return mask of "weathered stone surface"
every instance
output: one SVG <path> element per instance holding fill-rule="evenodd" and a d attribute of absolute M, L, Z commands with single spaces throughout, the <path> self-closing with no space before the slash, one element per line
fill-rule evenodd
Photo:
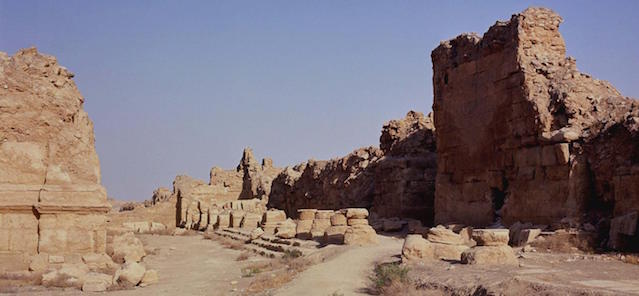
<path fill-rule="evenodd" d="M 113 276 L 107 274 L 91 272 L 87 274 L 85 279 L 82 285 L 82 291 L 87 292 L 103 292 L 107 290 L 113 283 Z"/>
<path fill-rule="evenodd" d="M 614 218 L 611 222 L 609 236 L 609 247 L 615 249 L 622 249 L 632 247 L 628 245 L 632 241 L 632 237 L 635 237 L 639 234 L 637 230 L 639 227 L 639 212 L 633 212 L 628 214 Z"/>
<path fill-rule="evenodd" d="M 83 107 L 84 100 L 72 79 L 74 74 L 58 64 L 54 57 L 39 53 L 35 48 L 21 50 L 11 57 L 0 51 L 0 133 L 0 252 L 18 257 L 34 255 L 41 251 L 51 254 L 105 252 L 105 222 L 104 215 L 111 208 L 106 199 L 106 193 L 100 182 L 100 168 L 97 154 L 94 147 L 93 125 Z"/>
<path fill-rule="evenodd" d="M 343 244 L 344 242 L 344 235 L 349 226 L 344 225 L 341 225 L 339 226 L 331 226 L 326 229 L 324 237 L 324 242 L 330 244 Z"/>
<path fill-rule="evenodd" d="M 513 244 L 516 246 L 524 246 L 530 243 L 541 234 L 541 229 L 536 228 L 534 229 L 524 229 L 519 232 L 517 236 L 516 242 Z"/>
<path fill-rule="evenodd" d="M 341 213 L 335 213 L 330 217 L 331 225 L 334 226 L 343 226 L 347 225 L 347 220 L 345 215 Z"/>
<path fill-rule="evenodd" d="M 287 218 L 286 214 L 283 210 L 269 209 L 268 211 L 264 212 L 262 220 L 263 223 L 273 223 L 282 222 L 286 220 Z"/>
<path fill-rule="evenodd" d="M 461 245 L 456 245 L 441 243 L 431 242 L 432 247 L 433 246 L 434 250 L 435 258 L 445 260 L 453 260 L 457 261 L 461 260 L 462 253 L 470 248 L 465 245 L 459 244 Z"/>
<path fill-rule="evenodd" d="M 461 262 L 464 264 L 491 265 L 518 265 L 519 263 L 511 247 L 504 245 L 499 246 L 479 246 L 466 250 L 461 256 Z"/>
<path fill-rule="evenodd" d="M 314 219 L 313 222 L 310 232 L 311 232 L 312 237 L 317 238 L 323 238 L 325 232 L 327 228 L 331 226 L 331 224 L 330 219 Z"/>
<path fill-rule="evenodd" d="M 352 218 L 347 220 L 347 224 L 348 226 L 361 225 L 369 225 L 369 223 L 367 219 L 360 219 Z"/>
<path fill-rule="evenodd" d="M 329 219 L 334 215 L 334 211 L 332 210 L 317 210 L 315 214 L 315 219 L 326 220 L 324 219 Z"/>
<path fill-rule="evenodd" d="M 349 226 L 344 235 L 344 244 L 349 245 L 363 245 L 378 244 L 378 240 L 377 235 L 375 231 L 371 226 L 367 225 L 356 225 L 352 226 Z"/>
<path fill-rule="evenodd" d="M 152 199 L 151 200 L 153 205 L 154 205 L 161 202 L 166 201 L 170 199 L 173 193 L 169 188 L 164 187 L 160 187 L 153 191 Z"/>
<path fill-rule="evenodd" d="M 297 226 L 295 222 L 291 219 L 287 219 L 287 220 L 278 223 L 278 226 L 276 227 L 275 234 L 278 237 L 287 239 L 294 238 L 296 235 L 296 228 Z"/>
<path fill-rule="evenodd" d="M 253 213 L 246 213 L 242 221 L 241 228 L 246 229 L 253 229 L 257 228 L 262 218 L 259 214 Z"/>
<path fill-rule="evenodd" d="M 117 270 L 114 276 L 114 282 L 118 283 L 118 284 L 131 287 L 131 286 L 135 286 L 139 284 L 144 276 L 147 269 L 141 264 L 136 262 L 127 262 L 121 266 L 121 268 Z"/>
<path fill-rule="evenodd" d="M 452 245 L 462 245 L 464 242 L 460 235 L 440 225 L 434 228 L 430 228 L 427 235 L 427 239 L 431 242 L 436 243 Z"/>
<path fill-rule="evenodd" d="M 487 226 L 499 220 L 508 226 L 518 221 L 550 225 L 566 217 L 578 219 L 585 217 L 618 217 L 639 208 L 637 163 L 636 152 L 639 146 L 639 104 L 634 100 L 624 97 L 609 84 L 577 71 L 575 60 L 565 56 L 565 45 L 558 28 L 563 19 L 549 9 L 530 8 L 504 22 L 498 22 L 481 37 L 473 34 L 464 34 L 443 43 L 432 52 L 434 96 L 433 110 L 437 143 L 437 173 L 435 203 L 435 223 L 459 222 L 473 226 Z M 611 212 L 607 206 L 590 206 L 594 203 L 615 205 Z"/>
<path fill-rule="evenodd" d="M 76 287 L 81 288 L 89 272 L 89 268 L 83 264 L 71 264 L 65 263 L 58 269 L 53 269 L 43 274 L 42 279 L 42 283 L 44 286 L 67 287 Z"/>
<path fill-rule="evenodd" d="M 151 269 L 147 269 L 144 274 L 139 284 L 142 288 L 143 287 L 160 282 L 159 281 L 158 271 Z"/>
<path fill-rule="evenodd" d="M 425 239 L 419 234 L 412 234 L 407 236 L 404 242 L 402 249 L 402 262 L 418 261 L 422 261 L 433 260 L 435 257 L 435 249 L 433 245 L 429 241 Z"/>
<path fill-rule="evenodd" d="M 478 246 L 493 246 L 508 245 L 509 239 L 509 229 L 474 229 L 472 232 L 472 239 L 476 242 Z"/>
<path fill-rule="evenodd" d="M 88 266 L 89 270 L 96 272 L 112 271 L 116 270 L 119 266 L 112 260 L 112 258 L 105 254 L 102 253 L 98 254 L 86 254 L 82 256 L 82 262 Z"/>
<path fill-rule="evenodd" d="M 299 220 L 314 220 L 315 218 L 315 213 L 318 211 L 315 209 L 299 209 L 298 212 Z"/>
<path fill-rule="evenodd" d="M 112 244 L 109 247 L 109 253 L 115 262 L 121 263 L 130 262 L 140 262 L 142 258 L 146 255 L 142 242 L 137 238 L 130 232 L 114 237 Z"/>
<path fill-rule="evenodd" d="M 40 253 L 36 255 L 31 257 L 31 261 L 29 265 L 29 269 L 30 271 L 41 272 L 47 270 L 49 266 L 49 258 L 48 254 L 44 253 Z"/>
<path fill-rule="evenodd" d="M 263 229 L 258 227 L 252 231 L 251 230 L 250 236 L 251 240 L 254 240 L 260 238 L 265 233 Z"/>
<path fill-rule="evenodd" d="M 297 221 L 296 232 L 296 237 L 302 239 L 308 239 L 312 238 L 311 230 L 313 224 L 313 220 L 299 220 Z"/>
<path fill-rule="evenodd" d="M 367 219 L 369 215 L 369 211 L 367 209 L 363 208 L 347 208 L 346 210 L 345 208 L 346 216 L 349 219 Z"/>

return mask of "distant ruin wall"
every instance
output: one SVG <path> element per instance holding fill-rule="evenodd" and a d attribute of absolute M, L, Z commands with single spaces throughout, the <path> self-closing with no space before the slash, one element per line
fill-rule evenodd
<path fill-rule="evenodd" d="M 312 160 L 286 169 L 273 180 L 268 206 L 285 210 L 289 216 L 296 217 L 298 209 L 337 209 L 351 207 L 360 207 L 367 208 L 381 217 L 392 217 L 415 218 L 429 225 L 433 222 L 433 209 L 434 187 L 436 161 L 435 156 L 435 143 L 432 119 L 420 113 L 411 111 L 402 120 L 393 120 L 384 125 L 380 139 L 380 148 L 370 147 L 358 149 L 344 157 L 325 161 Z"/>
<path fill-rule="evenodd" d="M 38 53 L 35 48 L 18 51 L 12 58 L 0 51 L 0 262 L 25 263 L 26 257 L 42 252 L 59 255 L 78 253 L 104 253 L 106 240 L 105 213 L 111 208 L 106 201 L 106 193 L 100 182 L 100 169 L 98 157 L 94 148 L 94 138 L 92 122 L 82 108 L 84 100 L 72 79 L 74 75 L 66 69 L 58 65 L 56 58 Z"/>
<path fill-rule="evenodd" d="M 563 218 L 584 219 L 597 208 L 592 205 L 603 200 L 609 200 L 616 215 L 635 208 L 639 198 L 630 180 L 637 160 L 632 151 L 636 149 L 636 132 L 628 132 L 633 128 L 625 128 L 619 141 L 628 154 L 622 153 L 620 163 L 612 159 L 612 155 L 599 155 L 606 150 L 613 154 L 612 146 L 599 139 L 607 134 L 614 125 L 623 126 L 631 111 L 637 109 L 635 101 L 623 97 L 610 85 L 577 71 L 574 59 L 565 57 L 565 44 L 558 30 L 562 18 L 548 9 L 531 8 L 505 22 L 498 22 L 481 37 L 466 33 L 443 43 L 432 52 L 435 120 L 437 143 L 437 175 L 435 197 L 435 223 L 455 222 L 478 226 L 484 226 L 500 220 L 507 225 L 520 221 L 551 225 Z M 619 176 L 611 164 L 624 166 L 627 175 Z M 612 163 L 605 167 L 601 158 Z M 612 186 L 621 182 L 626 185 Z"/>

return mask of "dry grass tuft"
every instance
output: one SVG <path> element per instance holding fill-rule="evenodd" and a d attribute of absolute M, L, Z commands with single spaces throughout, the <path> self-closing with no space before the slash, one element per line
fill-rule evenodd
<path fill-rule="evenodd" d="M 299 273 L 305 270 L 312 265 L 311 261 L 294 252 L 290 252 L 297 254 L 295 255 L 284 256 L 280 259 L 272 260 L 267 263 L 257 264 L 249 267 L 259 269 L 259 274 L 254 272 L 252 274 L 255 278 L 249 285 L 244 295 L 253 295 L 274 290 L 293 280 Z"/>
<path fill-rule="evenodd" d="M 383 263 L 375 266 L 373 273 L 369 278 L 371 282 L 371 286 L 369 290 L 373 293 L 379 295 L 410 295 L 408 293 L 411 289 L 414 290 L 413 284 L 408 275 L 409 271 L 408 267 L 403 266 L 398 263 Z"/>
<path fill-rule="evenodd" d="M 625 263 L 637 265 L 639 265 L 639 254 L 626 254 L 622 257 L 621 261 Z"/>

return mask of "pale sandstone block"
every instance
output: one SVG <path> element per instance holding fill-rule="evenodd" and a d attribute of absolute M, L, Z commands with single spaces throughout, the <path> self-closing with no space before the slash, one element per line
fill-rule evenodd
<path fill-rule="evenodd" d="M 315 213 L 318 211 L 315 209 L 300 209 L 299 211 L 298 209 L 299 220 L 314 220 L 315 218 Z"/>
<path fill-rule="evenodd" d="M 332 227 L 333 226 L 343 226 L 347 225 L 347 222 L 346 217 L 344 214 L 340 213 L 335 213 L 337 214 L 333 214 L 330 219 Z"/>
<path fill-rule="evenodd" d="M 315 214 L 315 219 L 322 219 L 322 220 L 326 219 L 330 219 L 334 212 L 333 210 L 317 210 L 317 211 Z"/>
<path fill-rule="evenodd" d="M 509 229 L 474 229 L 472 232 L 472 239 L 476 241 L 478 246 L 493 246 L 508 245 L 509 239 Z"/>
<path fill-rule="evenodd" d="M 363 225 L 368 225 L 369 223 L 367 219 L 353 218 L 349 218 L 347 221 L 348 226 Z"/>
<path fill-rule="evenodd" d="M 478 246 L 465 251 L 461 257 L 461 262 L 464 264 L 491 265 L 518 265 L 519 263 L 511 247 L 507 245 L 502 245 L 500 246 Z"/>
<path fill-rule="evenodd" d="M 407 236 L 404 242 L 402 249 L 402 261 L 426 261 L 435 259 L 435 249 L 433 245 L 427 240 L 423 238 L 421 234 L 413 234 Z"/>
<path fill-rule="evenodd" d="M 367 209 L 363 208 L 347 208 L 349 209 L 345 209 L 346 213 L 346 217 L 349 219 L 364 219 L 368 218 L 369 213 Z"/>

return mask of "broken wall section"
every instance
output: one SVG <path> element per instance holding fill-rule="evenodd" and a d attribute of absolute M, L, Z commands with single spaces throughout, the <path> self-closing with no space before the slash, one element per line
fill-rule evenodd
<path fill-rule="evenodd" d="M 636 136 L 627 128 L 617 136 L 610 136 L 616 126 L 623 126 L 631 111 L 637 108 L 636 101 L 623 97 L 609 83 L 597 80 L 577 71 L 574 59 L 565 57 L 565 44 L 558 30 L 562 18 L 547 8 L 530 8 L 504 22 L 498 22 L 481 37 L 467 33 L 441 44 L 432 53 L 433 68 L 434 102 L 438 166 L 435 199 L 435 223 L 455 222 L 484 227 L 499 220 L 508 226 L 517 221 L 552 225 L 565 218 L 575 221 L 589 220 L 597 225 L 603 217 L 610 218 L 632 210 L 639 200 L 630 182 L 617 186 L 613 184 L 631 176 L 635 160 L 632 152 Z M 615 140 L 628 152 L 613 160 L 611 143 Z M 623 174 L 614 172 L 613 165 L 622 167 Z M 606 205 L 610 208 L 608 213 L 597 211 Z"/>
<path fill-rule="evenodd" d="M 12 57 L 0 51 L 0 262 L 9 262 L 1 268 L 23 268 L 29 257 L 38 253 L 57 255 L 67 255 L 91 253 L 104 253 L 106 241 L 105 213 L 111 208 L 106 200 L 106 192 L 100 183 L 100 169 L 98 157 L 94 147 L 93 125 L 83 108 L 84 99 L 73 81 L 74 74 L 58 64 L 54 57 L 38 53 L 35 48 L 21 50 Z"/>

